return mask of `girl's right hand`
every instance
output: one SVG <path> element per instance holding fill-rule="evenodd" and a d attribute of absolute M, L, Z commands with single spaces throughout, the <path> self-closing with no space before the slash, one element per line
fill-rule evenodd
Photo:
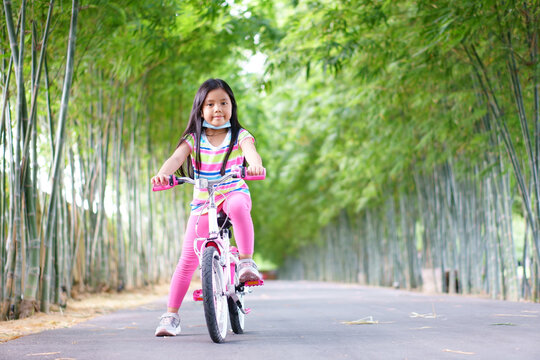
<path fill-rule="evenodd" d="M 158 173 L 157 175 L 151 178 L 151 183 L 155 186 L 166 186 L 169 182 L 169 175 Z"/>

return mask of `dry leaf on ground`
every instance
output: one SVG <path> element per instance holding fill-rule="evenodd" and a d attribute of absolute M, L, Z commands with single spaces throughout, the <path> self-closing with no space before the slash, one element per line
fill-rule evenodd
<path fill-rule="evenodd" d="M 475 355 L 475 353 L 473 352 L 468 352 L 456 350 L 444 349 L 443 352 L 447 352 L 459 354 L 466 355 Z"/>
<path fill-rule="evenodd" d="M 374 320 L 372 316 L 369 316 L 358 320 L 352 321 L 346 321 L 342 322 L 342 324 L 353 325 L 369 325 L 376 324 L 380 323 L 376 320 Z"/>

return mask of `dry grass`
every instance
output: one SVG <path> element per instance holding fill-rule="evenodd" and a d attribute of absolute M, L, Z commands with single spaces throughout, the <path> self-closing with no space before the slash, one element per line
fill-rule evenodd
<path fill-rule="evenodd" d="M 0 322 L 0 343 L 15 339 L 22 336 L 50 329 L 69 327 L 102 314 L 108 313 L 116 310 L 135 307 L 158 300 L 168 294 L 169 285 L 165 284 L 134 290 L 128 290 L 121 293 L 111 293 L 89 294 L 80 295 L 78 299 L 69 299 L 65 310 L 57 309 L 48 314 L 38 313 L 30 318 Z"/>

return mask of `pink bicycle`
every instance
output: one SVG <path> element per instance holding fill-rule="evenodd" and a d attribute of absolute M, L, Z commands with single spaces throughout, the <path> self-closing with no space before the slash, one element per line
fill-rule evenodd
<path fill-rule="evenodd" d="M 167 190 L 184 183 L 191 183 L 199 189 L 206 189 L 209 195 L 208 206 L 209 233 L 208 238 L 197 238 L 194 242 L 194 250 L 198 258 L 201 275 L 202 289 L 195 290 L 193 297 L 195 301 L 202 301 L 208 330 L 212 340 L 217 343 L 224 342 L 227 334 L 228 326 L 228 318 L 230 318 L 232 331 L 238 335 L 244 332 L 245 317 L 251 310 L 245 307 L 245 295 L 251 291 L 250 287 L 264 285 L 264 280 L 243 283 L 239 283 L 237 268 L 239 261 L 239 253 L 236 247 L 230 245 L 230 229 L 232 225 L 224 211 L 218 213 L 215 201 L 216 186 L 233 178 L 242 178 L 246 180 L 263 180 L 266 175 L 252 176 L 246 174 L 245 168 L 239 167 L 217 180 L 199 179 L 194 180 L 186 177 L 177 177 L 172 174 L 169 178 L 169 184 L 165 186 L 154 186 L 153 191 Z"/>

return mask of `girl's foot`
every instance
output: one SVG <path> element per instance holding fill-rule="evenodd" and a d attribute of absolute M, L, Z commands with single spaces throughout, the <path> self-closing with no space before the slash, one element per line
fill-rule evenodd
<path fill-rule="evenodd" d="M 243 283 L 251 281 L 261 281 L 261 276 L 254 261 L 251 259 L 244 259 L 239 262 L 238 266 L 239 276 L 239 283 Z"/>
<path fill-rule="evenodd" d="M 180 322 L 180 316 L 176 313 L 166 312 L 161 316 L 159 324 L 155 332 L 155 336 L 174 336 L 178 335 L 181 331 Z"/>

